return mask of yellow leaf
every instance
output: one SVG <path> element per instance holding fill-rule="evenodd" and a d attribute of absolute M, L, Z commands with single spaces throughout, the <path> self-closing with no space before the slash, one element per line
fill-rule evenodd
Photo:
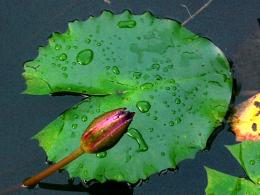
<path fill-rule="evenodd" d="M 232 129 L 236 135 L 237 140 L 240 141 L 248 140 L 255 141 L 260 140 L 260 93 L 259 93 L 242 103 L 236 108 L 231 120 L 231 125 Z"/>

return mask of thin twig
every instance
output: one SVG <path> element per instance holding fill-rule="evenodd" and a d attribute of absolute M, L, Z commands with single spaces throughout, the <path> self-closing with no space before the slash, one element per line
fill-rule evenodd
<path fill-rule="evenodd" d="M 110 4 L 112 2 L 109 0 L 104 0 L 104 2 Z"/>
<path fill-rule="evenodd" d="M 183 7 L 184 7 L 189 15 L 190 18 L 192 16 L 188 8 L 185 4 L 179 4 Z"/>
<path fill-rule="evenodd" d="M 209 6 L 209 4 L 214 0 L 210 0 L 206 3 L 199 9 L 193 14 L 182 23 L 183 27 L 185 25 L 196 16 L 201 12 L 207 7 Z"/>

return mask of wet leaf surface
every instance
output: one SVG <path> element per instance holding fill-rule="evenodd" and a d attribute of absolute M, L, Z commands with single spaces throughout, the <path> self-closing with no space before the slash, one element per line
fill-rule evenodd
<path fill-rule="evenodd" d="M 78 176 L 85 180 L 97 179 L 102 182 L 107 180 L 126 181 L 134 183 L 166 168 L 174 168 L 181 161 L 188 158 L 193 158 L 196 152 L 204 148 L 208 138 L 215 128 L 220 125 L 228 108 L 232 89 L 232 79 L 228 62 L 222 52 L 208 40 L 192 33 L 175 21 L 167 19 L 157 19 L 148 12 L 142 15 L 133 15 L 127 11 L 119 15 L 114 15 L 109 12 L 103 12 L 101 16 L 96 18 L 92 17 L 84 22 L 77 21 L 70 23 L 68 31 L 63 34 L 54 33 L 50 39 L 48 46 L 40 48 L 38 57 L 34 60 L 26 63 L 24 75 L 27 85 L 25 93 L 36 95 L 50 94 L 54 93 L 83 94 L 91 96 L 65 112 L 35 136 L 48 155 L 48 159 L 55 162 L 63 158 L 79 146 L 79 140 L 87 125 L 99 114 L 120 107 L 126 107 L 130 110 L 136 112 L 135 119 L 129 128 L 129 132 L 124 136 L 116 146 L 102 154 L 85 154 L 66 167 L 71 177 Z"/>

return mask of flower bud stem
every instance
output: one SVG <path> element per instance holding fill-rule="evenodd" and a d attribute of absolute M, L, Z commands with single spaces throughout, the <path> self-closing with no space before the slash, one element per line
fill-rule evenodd
<path fill-rule="evenodd" d="M 40 182 L 42 180 L 52 174 L 56 171 L 62 168 L 72 161 L 74 160 L 84 153 L 84 152 L 80 147 L 74 151 L 69 155 L 63 159 L 61 160 L 57 163 L 51 166 L 34 176 L 29 178 L 24 181 L 22 187 L 30 187 L 34 186 Z"/>

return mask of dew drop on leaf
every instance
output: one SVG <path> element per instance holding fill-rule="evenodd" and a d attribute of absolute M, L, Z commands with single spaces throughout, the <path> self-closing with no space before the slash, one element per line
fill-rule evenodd
<path fill-rule="evenodd" d="M 93 60 L 93 56 L 94 54 L 92 50 L 90 49 L 86 49 L 81 51 L 77 54 L 76 59 L 77 63 L 83 65 L 87 65 Z"/>
<path fill-rule="evenodd" d="M 169 124 L 170 126 L 174 126 L 174 121 L 170 121 Z"/>
<path fill-rule="evenodd" d="M 96 157 L 101 158 L 105 158 L 107 154 L 107 152 L 105 151 L 103 152 L 98 153 L 97 152 Z"/>
<path fill-rule="evenodd" d="M 120 71 L 118 67 L 117 66 L 113 66 L 112 68 L 112 72 L 117 75 L 120 74 Z"/>
<path fill-rule="evenodd" d="M 87 38 L 86 40 L 85 38 L 85 43 L 89 44 L 91 41 L 91 39 Z"/>
<path fill-rule="evenodd" d="M 119 21 L 117 25 L 119 28 L 134 28 L 136 25 L 136 21 L 132 20 L 129 20 L 125 21 Z"/>
<path fill-rule="evenodd" d="M 156 80 L 162 80 L 162 77 L 160 75 L 156 75 Z"/>
<path fill-rule="evenodd" d="M 140 132 L 136 129 L 134 128 L 130 128 L 127 133 L 127 135 L 128 135 L 132 138 L 138 143 L 139 147 L 138 151 L 141 152 L 147 151 L 148 149 L 148 147 Z"/>
<path fill-rule="evenodd" d="M 152 89 L 153 85 L 152 83 L 145 83 L 141 85 L 140 88 L 142 90 Z"/>
<path fill-rule="evenodd" d="M 82 122 L 86 122 L 87 120 L 87 116 L 83 115 L 81 118 Z"/>
<path fill-rule="evenodd" d="M 56 43 L 55 48 L 56 50 L 60 50 L 61 49 L 61 45 L 57 44 Z"/>
<path fill-rule="evenodd" d="M 182 101 L 178 98 L 176 98 L 175 101 L 176 104 L 180 104 L 181 102 Z"/>
<path fill-rule="evenodd" d="M 78 125 L 76 124 L 72 124 L 72 128 L 75 129 L 76 129 Z"/>
<path fill-rule="evenodd" d="M 151 107 L 151 104 L 147 101 L 138 101 L 136 105 L 139 111 L 143 113 L 145 113 L 149 111 Z"/>
<path fill-rule="evenodd" d="M 152 65 L 151 68 L 157 70 L 161 69 L 160 68 L 160 64 L 156 63 Z"/>
<path fill-rule="evenodd" d="M 255 165 L 255 160 L 250 160 L 250 165 Z"/>
<path fill-rule="evenodd" d="M 133 74 L 133 78 L 137 79 L 141 78 L 142 74 L 141 72 L 134 72 Z"/>
<path fill-rule="evenodd" d="M 65 61 L 67 59 L 67 55 L 64 53 L 62 53 L 59 57 L 60 62 L 61 61 Z"/>
<path fill-rule="evenodd" d="M 68 68 L 64 66 L 61 68 L 62 71 L 66 71 L 67 69 Z"/>

